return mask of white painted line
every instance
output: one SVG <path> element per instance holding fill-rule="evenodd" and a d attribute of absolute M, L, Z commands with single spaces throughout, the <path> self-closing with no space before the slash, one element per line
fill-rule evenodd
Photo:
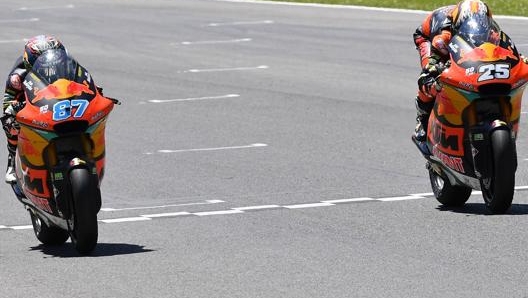
<path fill-rule="evenodd" d="M 133 207 L 125 208 L 101 208 L 101 211 L 108 212 L 118 211 L 135 210 L 156 209 L 185 206 L 199 205 L 203 205 L 221 203 L 225 202 L 226 201 L 218 200 L 208 200 L 204 202 L 187 203 L 177 204 L 164 205 L 154 206 Z"/>
<path fill-rule="evenodd" d="M 239 210 L 220 210 L 222 211 L 217 211 L 201 212 L 193 213 L 194 215 L 201 216 L 220 215 L 233 214 L 244 213 L 243 211 Z"/>
<path fill-rule="evenodd" d="M 528 189 L 528 186 L 519 186 L 515 187 L 515 190 L 524 190 Z"/>
<path fill-rule="evenodd" d="M 305 204 L 287 205 L 283 206 L 284 208 L 293 209 L 311 208 L 318 207 L 334 206 L 336 204 L 321 202 L 319 203 L 311 203 Z"/>
<path fill-rule="evenodd" d="M 242 38 L 240 39 L 220 40 L 216 40 L 196 41 L 184 41 L 180 43 L 171 43 L 171 45 L 179 45 L 177 44 L 186 45 L 201 45 L 218 44 L 231 43 L 235 43 L 248 42 L 253 40 L 250 38 Z"/>
<path fill-rule="evenodd" d="M 25 42 L 29 39 L 17 39 L 13 40 L 0 40 L 0 43 L 20 43 Z"/>
<path fill-rule="evenodd" d="M 392 197 L 382 198 L 376 199 L 379 201 L 387 202 L 394 201 L 413 200 L 422 199 L 425 199 L 425 197 L 419 196 L 410 195 L 408 196 L 396 197 Z"/>
<path fill-rule="evenodd" d="M 268 24 L 272 24 L 275 22 L 272 20 L 263 20 L 261 21 L 240 21 L 236 22 L 216 23 L 210 23 L 206 26 L 214 27 L 223 26 L 229 26 L 248 25 L 253 25 Z"/>
<path fill-rule="evenodd" d="M 233 208 L 231 209 L 243 211 L 260 210 L 268 209 L 281 208 L 281 206 L 277 205 L 261 205 L 257 206 L 250 206 Z"/>
<path fill-rule="evenodd" d="M 431 192 L 429 193 L 424 193 L 410 194 L 409 196 L 425 197 L 435 196 L 433 195 L 435 194 Z"/>
<path fill-rule="evenodd" d="M 16 230 L 20 230 L 33 229 L 33 226 L 31 225 L 23 225 L 19 226 L 11 226 L 10 229 Z"/>
<path fill-rule="evenodd" d="M 205 97 L 189 98 L 176 99 L 160 100 L 155 99 L 153 100 L 148 100 L 148 102 L 153 103 L 159 103 L 176 102 L 195 101 L 203 100 L 220 99 L 231 98 L 240 97 L 240 95 L 238 94 L 226 94 L 228 95 L 214 96 Z"/>
<path fill-rule="evenodd" d="M 32 18 L 28 19 L 0 19 L 0 23 L 9 23 L 26 22 L 36 22 L 40 20 L 39 18 Z"/>
<path fill-rule="evenodd" d="M 168 217 L 172 217 L 183 216 L 192 215 L 191 213 L 187 212 L 175 212 L 171 213 L 163 213 L 155 214 L 141 215 L 141 217 L 154 218 Z"/>
<path fill-rule="evenodd" d="M 0 225 L 0 229 L 6 229 L 9 227 L 2 225 Z"/>
<path fill-rule="evenodd" d="M 161 153 L 176 153 L 189 152 L 210 151 L 228 150 L 237 149 L 255 148 L 260 147 L 264 147 L 268 146 L 267 144 L 257 143 L 254 144 L 242 146 L 223 147 L 209 148 L 188 149 L 172 150 L 159 150 L 156 152 Z"/>
<path fill-rule="evenodd" d="M 109 219 L 100 220 L 101 222 L 108 223 L 114 223 L 129 222 L 140 221 L 151 220 L 151 218 L 147 217 L 129 217 L 125 218 L 121 218 Z"/>
<path fill-rule="evenodd" d="M 364 197 L 366 198 L 360 198 L 342 199 L 330 200 L 320 201 L 323 203 L 337 204 L 342 203 L 357 202 L 368 201 L 372 201 L 376 200 L 372 198 L 368 198 Z"/>
<path fill-rule="evenodd" d="M 259 65 L 261 66 L 251 67 L 245 67 L 227 68 L 223 68 L 203 69 L 191 69 L 183 71 L 185 73 L 193 73 L 212 72 L 217 72 L 236 71 L 254 70 L 259 69 L 267 69 L 270 67 L 266 65 Z"/>
<path fill-rule="evenodd" d="M 73 4 L 69 4 L 67 5 L 59 6 L 55 6 L 37 7 L 21 7 L 15 10 L 21 11 L 38 10 L 46 10 L 65 9 L 69 9 L 74 8 L 74 6 Z"/>

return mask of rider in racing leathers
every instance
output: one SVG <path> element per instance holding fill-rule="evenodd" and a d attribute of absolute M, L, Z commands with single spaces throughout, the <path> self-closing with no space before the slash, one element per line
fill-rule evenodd
<path fill-rule="evenodd" d="M 57 49 L 66 50 L 62 43 L 56 38 L 52 36 L 39 35 L 29 39 L 25 45 L 23 55 L 17 59 L 15 64 L 8 76 L 6 83 L 3 101 L 3 114 L 0 119 L 7 138 L 8 161 L 5 179 L 6 183 L 14 183 L 16 179 L 14 166 L 16 162 L 14 158 L 18 140 L 18 124 L 16 121 L 16 113 L 24 107 L 25 99 L 23 89 L 24 78 L 39 56 L 48 50 Z M 102 93 L 102 88 L 97 86 L 99 93 Z"/>
<path fill-rule="evenodd" d="M 5 89 L 3 100 L 3 114 L 1 118 L 2 125 L 7 137 L 8 161 L 5 179 L 6 183 L 12 183 L 16 181 L 14 166 L 15 161 L 14 159 L 18 138 L 18 125 L 15 117 L 17 112 L 23 108 L 25 100 L 22 84 L 27 73 L 31 68 L 36 59 L 45 51 L 51 49 L 65 49 L 59 40 L 52 36 L 39 35 L 29 39 L 25 44 L 23 56 L 18 58 L 13 68 L 10 72 L 7 79 Z"/>
<path fill-rule="evenodd" d="M 483 31 L 489 30 L 490 37 L 499 39 L 499 33 L 492 28 L 500 29 L 493 19 L 487 4 L 479 0 L 464 0 L 457 4 L 438 8 L 428 15 L 422 23 L 416 30 L 413 36 L 415 44 L 420 56 L 422 71 L 418 80 L 418 93 L 415 99 L 417 114 L 417 124 L 415 129 L 414 138 L 418 141 L 422 142 L 426 140 L 428 119 L 435 102 L 435 97 L 438 91 L 435 78 L 440 74 L 445 62 L 449 60 L 448 45 L 452 36 L 463 26 L 475 26 L 482 27 Z M 467 21 L 469 18 L 472 20 L 470 25 Z"/>

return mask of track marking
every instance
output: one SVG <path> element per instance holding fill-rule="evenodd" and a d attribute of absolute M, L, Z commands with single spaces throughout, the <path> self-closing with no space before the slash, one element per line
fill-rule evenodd
<path fill-rule="evenodd" d="M 190 152 L 211 151 L 227 150 L 240 149 L 256 148 L 261 147 L 265 147 L 269 146 L 266 144 L 260 143 L 257 143 L 253 144 L 240 146 L 222 147 L 206 148 L 188 149 L 168 150 L 166 149 L 162 150 L 158 150 L 157 153 L 177 153 Z M 153 153 L 144 153 L 150 155 L 155 154 Z"/>
<path fill-rule="evenodd" d="M 27 22 L 36 22 L 41 20 L 38 18 L 30 18 L 28 19 L 0 19 L 0 23 L 10 23 Z"/>
<path fill-rule="evenodd" d="M 252 41 L 252 39 L 250 38 L 242 38 L 240 39 L 220 40 L 216 40 L 196 41 L 185 41 L 178 43 L 172 43 L 169 45 L 203 45 L 218 44 L 235 43 L 239 43 Z"/>
<path fill-rule="evenodd" d="M 174 212 L 170 213 L 163 213 L 155 214 L 141 215 L 141 217 L 153 218 L 168 217 L 172 217 L 183 216 L 192 215 L 191 213 L 187 212 Z"/>
<path fill-rule="evenodd" d="M 243 67 L 227 68 L 223 68 L 203 69 L 191 69 L 183 71 L 183 73 L 194 73 L 213 72 L 217 72 L 236 71 L 255 70 L 260 69 L 267 69 L 270 67 L 266 65 L 259 65 L 261 66 L 251 67 Z"/>
<path fill-rule="evenodd" d="M 376 198 L 371 198 L 365 197 L 344 199 L 326 200 L 317 202 L 285 205 L 261 205 L 236 207 L 224 210 L 193 212 L 195 213 L 183 211 L 141 215 L 140 216 L 108 219 L 99 220 L 99 222 L 107 224 L 132 222 L 139 221 L 146 221 L 158 218 L 183 217 L 195 216 L 202 217 L 206 216 L 223 215 L 240 214 L 248 212 L 264 211 L 284 209 L 293 210 L 308 208 L 329 207 L 334 206 L 366 202 L 376 202 L 380 203 L 399 202 L 409 200 L 416 200 L 434 197 L 433 193 L 422 193 L 420 194 L 413 194 L 401 196 Z M 0 225 L 0 230 L 19 230 L 32 229 L 32 225 L 8 226 Z M 524 191 L 528 190 L 528 186 L 516 186 L 515 191 Z M 480 195 L 482 192 L 473 190 L 472 195 Z"/>
<path fill-rule="evenodd" d="M 131 217 L 121 218 L 109 219 L 99 220 L 100 222 L 107 223 L 116 223 L 129 222 L 140 221 L 151 220 L 151 218 L 149 217 L 143 217 L 139 216 L 141 217 Z"/>
<path fill-rule="evenodd" d="M 335 204 L 344 203 L 361 202 L 372 201 L 376 199 L 370 198 L 353 198 L 351 199 L 346 199 L 328 200 L 323 201 L 321 202 L 325 203 Z"/>
<path fill-rule="evenodd" d="M 410 196 L 393 197 L 391 197 L 378 199 L 376 200 L 384 202 L 396 201 L 411 200 L 419 199 L 423 199 L 426 197 L 424 196 L 409 195 Z"/>
<path fill-rule="evenodd" d="M 288 205 L 283 206 L 284 208 L 291 209 L 313 208 L 320 207 L 335 206 L 335 204 L 324 202 L 321 202 L 317 203 L 308 203 L 304 204 Z"/>
<path fill-rule="evenodd" d="M 270 24 L 274 24 L 274 21 L 272 20 L 263 20 L 261 21 L 240 21 L 236 22 L 216 23 L 210 23 L 206 26 L 214 27 L 225 26 L 232 26 L 247 25 L 251 25 Z"/>
<path fill-rule="evenodd" d="M 246 211 L 251 211 L 258 210 L 271 209 L 282 208 L 281 206 L 277 205 L 261 205 L 257 206 L 253 206 L 241 207 L 231 208 L 235 210 Z"/>
<path fill-rule="evenodd" d="M 176 102 L 197 101 L 203 100 L 220 99 L 233 98 L 240 97 L 240 95 L 238 94 L 226 94 L 228 95 L 212 96 L 204 97 L 188 98 L 174 99 L 160 100 L 156 99 L 146 101 L 152 103 L 163 103 Z"/>
<path fill-rule="evenodd" d="M 123 208 L 101 208 L 101 211 L 106 212 L 121 211 L 136 210 L 155 209 L 159 209 L 171 207 L 189 206 L 198 205 L 203 205 L 220 203 L 224 203 L 226 201 L 218 200 L 208 200 L 204 202 L 187 203 L 177 204 L 164 205 L 154 206 L 135 207 Z"/>
<path fill-rule="evenodd" d="M 27 42 L 28 39 L 17 39 L 13 40 L 0 40 L 0 43 L 18 43 Z"/>
<path fill-rule="evenodd" d="M 199 216 L 204 216 L 217 215 L 236 214 L 244 213 L 244 211 L 233 209 L 229 210 L 211 211 L 205 212 L 201 212 L 193 213 L 194 215 Z"/>
<path fill-rule="evenodd" d="M 19 11 L 23 11 L 40 10 L 46 10 L 65 9 L 70 9 L 74 8 L 74 6 L 73 4 L 69 4 L 67 5 L 59 6 L 55 6 L 37 7 L 21 7 L 15 10 Z"/>
<path fill-rule="evenodd" d="M 19 226 L 15 226 L 7 227 L 14 230 L 20 230 L 33 229 L 33 226 L 31 225 L 21 225 Z"/>

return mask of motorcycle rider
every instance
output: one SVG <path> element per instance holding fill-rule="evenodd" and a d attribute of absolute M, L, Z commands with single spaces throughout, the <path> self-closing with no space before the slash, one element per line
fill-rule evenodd
<path fill-rule="evenodd" d="M 10 72 L 7 79 L 5 89 L 3 100 L 3 114 L 0 119 L 7 138 L 8 160 L 5 178 L 6 183 L 12 183 L 16 181 L 15 170 L 15 155 L 18 139 L 18 131 L 19 127 L 16 121 L 16 113 L 24 107 L 25 102 L 25 98 L 23 90 L 23 84 L 25 77 L 39 56 L 45 52 L 52 49 L 61 50 L 67 52 L 63 44 L 55 36 L 39 35 L 31 38 L 25 43 L 23 55 L 18 58 L 13 68 Z M 99 93 L 102 94 L 102 88 L 97 86 Z"/>
<path fill-rule="evenodd" d="M 448 45 L 452 35 L 456 34 L 461 27 L 470 25 L 475 26 L 481 26 L 485 29 L 492 28 L 499 28 L 494 20 L 487 4 L 479 0 L 462 0 L 458 4 L 441 7 L 430 13 L 416 30 L 413 36 L 415 44 L 420 56 L 422 70 L 418 80 L 418 93 L 415 99 L 415 103 L 417 111 L 417 124 L 415 129 L 414 138 L 418 141 L 422 142 L 426 140 L 427 128 L 429 116 L 434 105 L 436 95 L 438 91 L 435 79 L 441 72 L 444 65 L 449 59 Z M 471 24 L 464 22 L 470 18 L 474 20 L 478 20 L 478 23 Z M 495 32 L 497 39 L 499 38 L 499 32 Z"/>

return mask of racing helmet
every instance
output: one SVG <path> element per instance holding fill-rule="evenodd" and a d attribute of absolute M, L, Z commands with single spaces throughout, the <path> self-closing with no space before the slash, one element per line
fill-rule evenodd
<path fill-rule="evenodd" d="M 27 69 L 31 69 L 36 59 L 44 52 L 51 49 L 60 49 L 65 50 L 63 44 L 56 38 L 52 36 L 43 35 L 39 35 L 31 38 L 27 41 L 24 48 L 23 61 L 24 65 Z"/>
<path fill-rule="evenodd" d="M 67 52 L 63 49 L 53 49 L 44 51 L 35 61 L 34 64 L 33 69 L 41 78 L 46 80 L 48 83 L 52 83 L 62 78 L 72 80 L 75 74 L 76 64 L 75 60 L 68 56 Z"/>
<path fill-rule="evenodd" d="M 463 0 L 454 9 L 451 16 L 452 18 L 452 28 L 454 33 L 464 36 L 475 43 L 480 43 L 483 41 L 498 41 L 500 29 L 497 23 L 493 20 L 491 12 L 487 4 L 479 0 Z"/>

